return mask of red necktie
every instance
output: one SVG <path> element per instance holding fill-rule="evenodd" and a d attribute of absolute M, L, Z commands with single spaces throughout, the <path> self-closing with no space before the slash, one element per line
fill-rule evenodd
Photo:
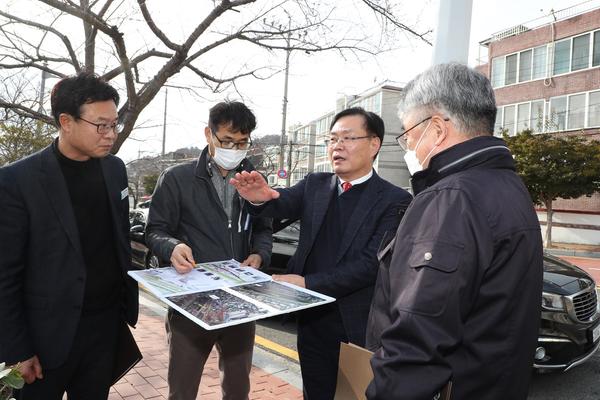
<path fill-rule="evenodd" d="M 343 182 L 341 185 L 344 193 L 345 192 L 346 192 L 351 189 L 352 185 L 350 182 Z"/>

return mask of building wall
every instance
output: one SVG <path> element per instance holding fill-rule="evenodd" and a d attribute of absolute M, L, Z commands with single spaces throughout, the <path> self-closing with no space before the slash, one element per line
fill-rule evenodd
<path fill-rule="evenodd" d="M 502 105 L 520 102 L 533 99 L 548 99 L 552 97 L 568 94 L 597 90 L 600 86 L 600 68 L 596 67 L 589 70 L 583 70 L 563 75 L 552 77 L 553 82 L 553 86 L 546 86 L 542 80 L 531 81 L 495 89 L 497 105 Z"/>
<path fill-rule="evenodd" d="M 497 41 L 491 42 L 489 48 L 489 59 L 497 56 L 509 54 L 519 50 L 544 44 L 550 42 L 552 37 L 552 26 L 549 24 L 520 34 Z M 592 30 L 600 28 L 600 8 L 571 18 L 560 21 L 554 24 L 555 40 L 558 40 Z"/>
<path fill-rule="evenodd" d="M 292 133 L 292 163 L 290 184 L 294 185 L 306 176 L 310 172 L 314 171 L 315 149 L 315 136 L 316 125 L 314 121 L 297 129 Z"/>
<path fill-rule="evenodd" d="M 596 246 L 600 244 L 600 215 L 592 215 L 579 213 L 565 212 L 555 212 L 553 215 L 552 240 L 554 242 L 583 244 Z M 547 215 L 544 209 L 537 212 L 541 225 L 542 235 L 545 235 Z"/>
<path fill-rule="evenodd" d="M 400 133 L 401 127 L 401 121 L 398 116 L 398 105 L 400 98 L 401 92 L 396 90 L 384 90 L 381 91 L 382 99 L 381 116 L 384 121 L 386 130 L 385 131 L 384 142 L 375 165 L 378 173 L 381 177 L 397 186 L 405 188 L 410 187 L 410 176 L 403 158 L 404 153 L 398 145 L 395 139 Z"/>
<path fill-rule="evenodd" d="M 331 172 L 332 168 L 327 155 L 327 147 L 325 141 L 329 137 L 330 129 L 329 130 L 335 112 L 331 112 L 317 119 L 315 125 L 315 155 L 313 172 Z"/>
<path fill-rule="evenodd" d="M 495 89 L 497 104 L 500 106 L 535 99 L 548 99 L 552 97 L 568 94 L 597 90 L 600 86 L 600 66 L 589 68 L 554 76 L 551 83 L 544 79 L 540 79 L 499 87 Z M 547 25 L 497 41 L 492 41 L 489 45 L 489 59 L 493 60 L 495 58 L 553 42 L 552 41 L 552 25 Z M 600 29 L 600 8 L 584 14 L 554 23 L 554 41 L 560 40 Z M 492 62 L 476 67 L 480 71 L 490 78 L 492 73 Z"/>
<path fill-rule="evenodd" d="M 600 90 L 600 66 L 593 66 L 591 60 L 588 68 L 552 76 L 553 67 L 548 60 L 546 78 L 517 83 L 495 88 L 496 102 L 499 107 L 535 100 L 545 100 L 545 118 L 549 116 L 549 100 L 556 97 Z M 476 68 L 491 79 L 494 58 L 503 56 L 551 43 L 553 38 L 557 41 L 590 32 L 592 37 L 590 54 L 593 54 L 594 34 L 600 27 L 600 8 L 592 11 L 550 24 L 516 35 L 489 43 L 489 63 Z M 552 206 L 558 211 L 559 219 L 564 219 L 566 226 L 552 229 L 556 241 L 587 243 L 597 243 L 600 238 L 599 228 L 591 229 L 587 227 L 582 229 L 569 227 L 569 223 L 575 223 L 582 218 L 589 219 L 600 215 L 600 193 L 591 196 L 574 199 L 557 199 Z M 600 140 L 600 127 L 593 126 L 583 129 L 561 129 L 560 134 L 570 134 L 583 135 L 592 139 Z M 544 221 L 545 213 L 540 213 L 540 220 Z M 588 102 L 588 113 L 593 111 Z M 552 49 L 548 46 L 547 51 L 549 55 Z M 548 131 L 556 131 L 551 127 Z M 574 49 L 570 48 L 571 56 Z"/>

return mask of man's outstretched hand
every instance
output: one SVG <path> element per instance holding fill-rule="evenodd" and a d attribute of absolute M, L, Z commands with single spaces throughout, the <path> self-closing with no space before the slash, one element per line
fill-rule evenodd
<path fill-rule="evenodd" d="M 240 196 L 252 203 L 263 203 L 279 197 L 279 193 L 271 188 L 270 187 L 262 175 L 256 171 L 246 172 L 248 171 L 243 171 L 237 174 L 230 180 L 230 184 L 236 188 Z"/>

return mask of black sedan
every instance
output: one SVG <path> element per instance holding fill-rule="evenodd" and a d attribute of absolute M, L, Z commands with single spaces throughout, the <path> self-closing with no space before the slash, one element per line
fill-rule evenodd
<path fill-rule="evenodd" d="M 597 296 L 596 285 L 592 277 L 579 268 L 559 258 L 546 254 L 544 258 L 544 277 L 541 320 L 540 332 L 536 351 L 534 367 L 543 371 L 554 370 L 561 370 L 565 371 L 584 362 L 594 354 L 600 345 L 600 315 Z"/>

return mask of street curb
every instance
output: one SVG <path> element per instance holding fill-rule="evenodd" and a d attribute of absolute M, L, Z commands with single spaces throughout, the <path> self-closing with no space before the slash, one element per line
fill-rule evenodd
<path fill-rule="evenodd" d="M 583 250 L 565 249 L 558 249 L 554 248 L 548 249 L 544 249 L 549 253 L 556 256 L 564 256 L 579 257 L 596 258 L 600 258 L 600 252 L 587 251 Z"/>

